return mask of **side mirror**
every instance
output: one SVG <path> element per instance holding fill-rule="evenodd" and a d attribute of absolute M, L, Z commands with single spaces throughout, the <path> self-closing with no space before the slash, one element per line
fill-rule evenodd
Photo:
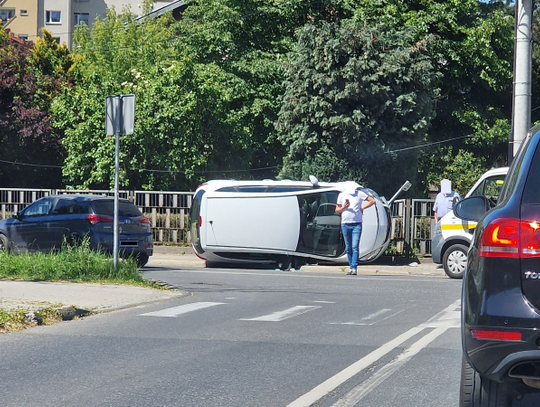
<path fill-rule="evenodd" d="M 460 200 L 459 196 L 455 196 L 453 199 L 452 206 L 454 209 L 457 204 L 458 202 L 459 204 Z"/>
<path fill-rule="evenodd" d="M 454 210 L 455 215 L 462 220 L 473 221 L 477 222 L 485 213 L 493 207 L 491 203 L 486 197 L 482 196 L 475 196 L 467 198 L 460 201 L 455 205 Z"/>
<path fill-rule="evenodd" d="M 18 212 L 13 212 L 11 217 L 16 219 L 20 220 L 20 213 Z"/>

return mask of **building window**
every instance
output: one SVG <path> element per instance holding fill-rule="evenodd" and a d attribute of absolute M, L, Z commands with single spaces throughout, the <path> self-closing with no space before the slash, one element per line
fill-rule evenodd
<path fill-rule="evenodd" d="M 78 24 L 83 23 L 87 26 L 89 26 L 89 14 L 87 13 L 75 13 L 74 15 L 74 19 L 75 25 L 80 25 Z"/>
<path fill-rule="evenodd" d="M 56 24 L 61 23 L 61 12 L 59 11 L 46 11 L 46 23 L 51 24 Z"/>
<path fill-rule="evenodd" d="M 28 35 L 26 34 L 18 34 L 18 38 L 24 40 L 28 40 Z"/>
<path fill-rule="evenodd" d="M 15 16 L 15 9 L 0 9 L 0 20 L 3 20 L 1 21 L 6 22 Z"/>
<path fill-rule="evenodd" d="M 22 10 L 21 8 L 20 13 L 20 15 L 23 16 L 28 16 L 28 10 Z"/>
<path fill-rule="evenodd" d="M 53 37 L 54 41 L 58 44 L 60 44 L 60 39 L 61 41 L 60 37 Z"/>

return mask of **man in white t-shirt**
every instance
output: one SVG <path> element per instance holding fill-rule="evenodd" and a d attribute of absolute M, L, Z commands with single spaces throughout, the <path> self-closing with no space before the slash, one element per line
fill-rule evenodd
<path fill-rule="evenodd" d="M 349 275 L 356 275 L 359 255 L 359 244 L 362 231 L 363 210 L 375 204 L 375 200 L 364 192 L 354 188 L 354 189 L 343 191 L 338 196 L 335 212 L 341 215 L 341 227 L 344 240 L 349 264 Z"/>

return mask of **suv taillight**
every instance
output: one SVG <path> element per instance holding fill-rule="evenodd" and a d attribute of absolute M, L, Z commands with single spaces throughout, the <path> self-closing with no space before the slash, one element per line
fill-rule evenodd
<path fill-rule="evenodd" d="M 138 221 L 143 224 L 150 224 L 150 222 L 149 218 L 145 217 L 142 218 Z"/>
<path fill-rule="evenodd" d="M 105 223 L 113 222 L 113 218 L 109 217 L 102 216 L 96 215 L 88 215 L 87 218 L 90 224 L 96 224 L 102 222 L 107 222 Z"/>
<path fill-rule="evenodd" d="M 499 218 L 489 223 L 484 230 L 481 240 L 479 251 L 479 256 L 486 257 L 504 257 L 508 258 L 531 257 L 535 257 L 540 256 L 540 224 L 536 221 L 526 221 L 510 218 Z"/>

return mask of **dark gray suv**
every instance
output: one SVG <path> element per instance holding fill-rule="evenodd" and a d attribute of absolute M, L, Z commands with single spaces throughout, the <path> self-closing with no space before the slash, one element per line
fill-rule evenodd
<path fill-rule="evenodd" d="M 460 406 L 485 406 L 540 405 L 540 126 L 536 126 L 522 144 L 510 168 L 496 206 L 486 197 L 477 196 L 464 199 L 455 206 L 454 211 L 460 219 L 478 221 L 472 243 L 468 252 L 467 267 L 463 280 L 462 303 L 462 337 L 463 353 Z"/>
<path fill-rule="evenodd" d="M 47 252 L 60 249 L 64 240 L 71 242 L 79 241 L 85 237 L 89 238 L 90 248 L 112 253 L 114 245 L 113 229 L 114 199 L 110 197 L 71 195 L 60 195 L 41 198 L 28 206 L 8 219 L 0 221 L 0 250 L 4 249 L 14 253 L 29 252 Z M 136 259 L 139 266 L 145 266 L 153 252 L 153 239 L 149 219 L 144 216 L 134 204 L 127 200 L 120 199 L 119 204 L 119 254 L 124 257 L 132 256 Z"/>

